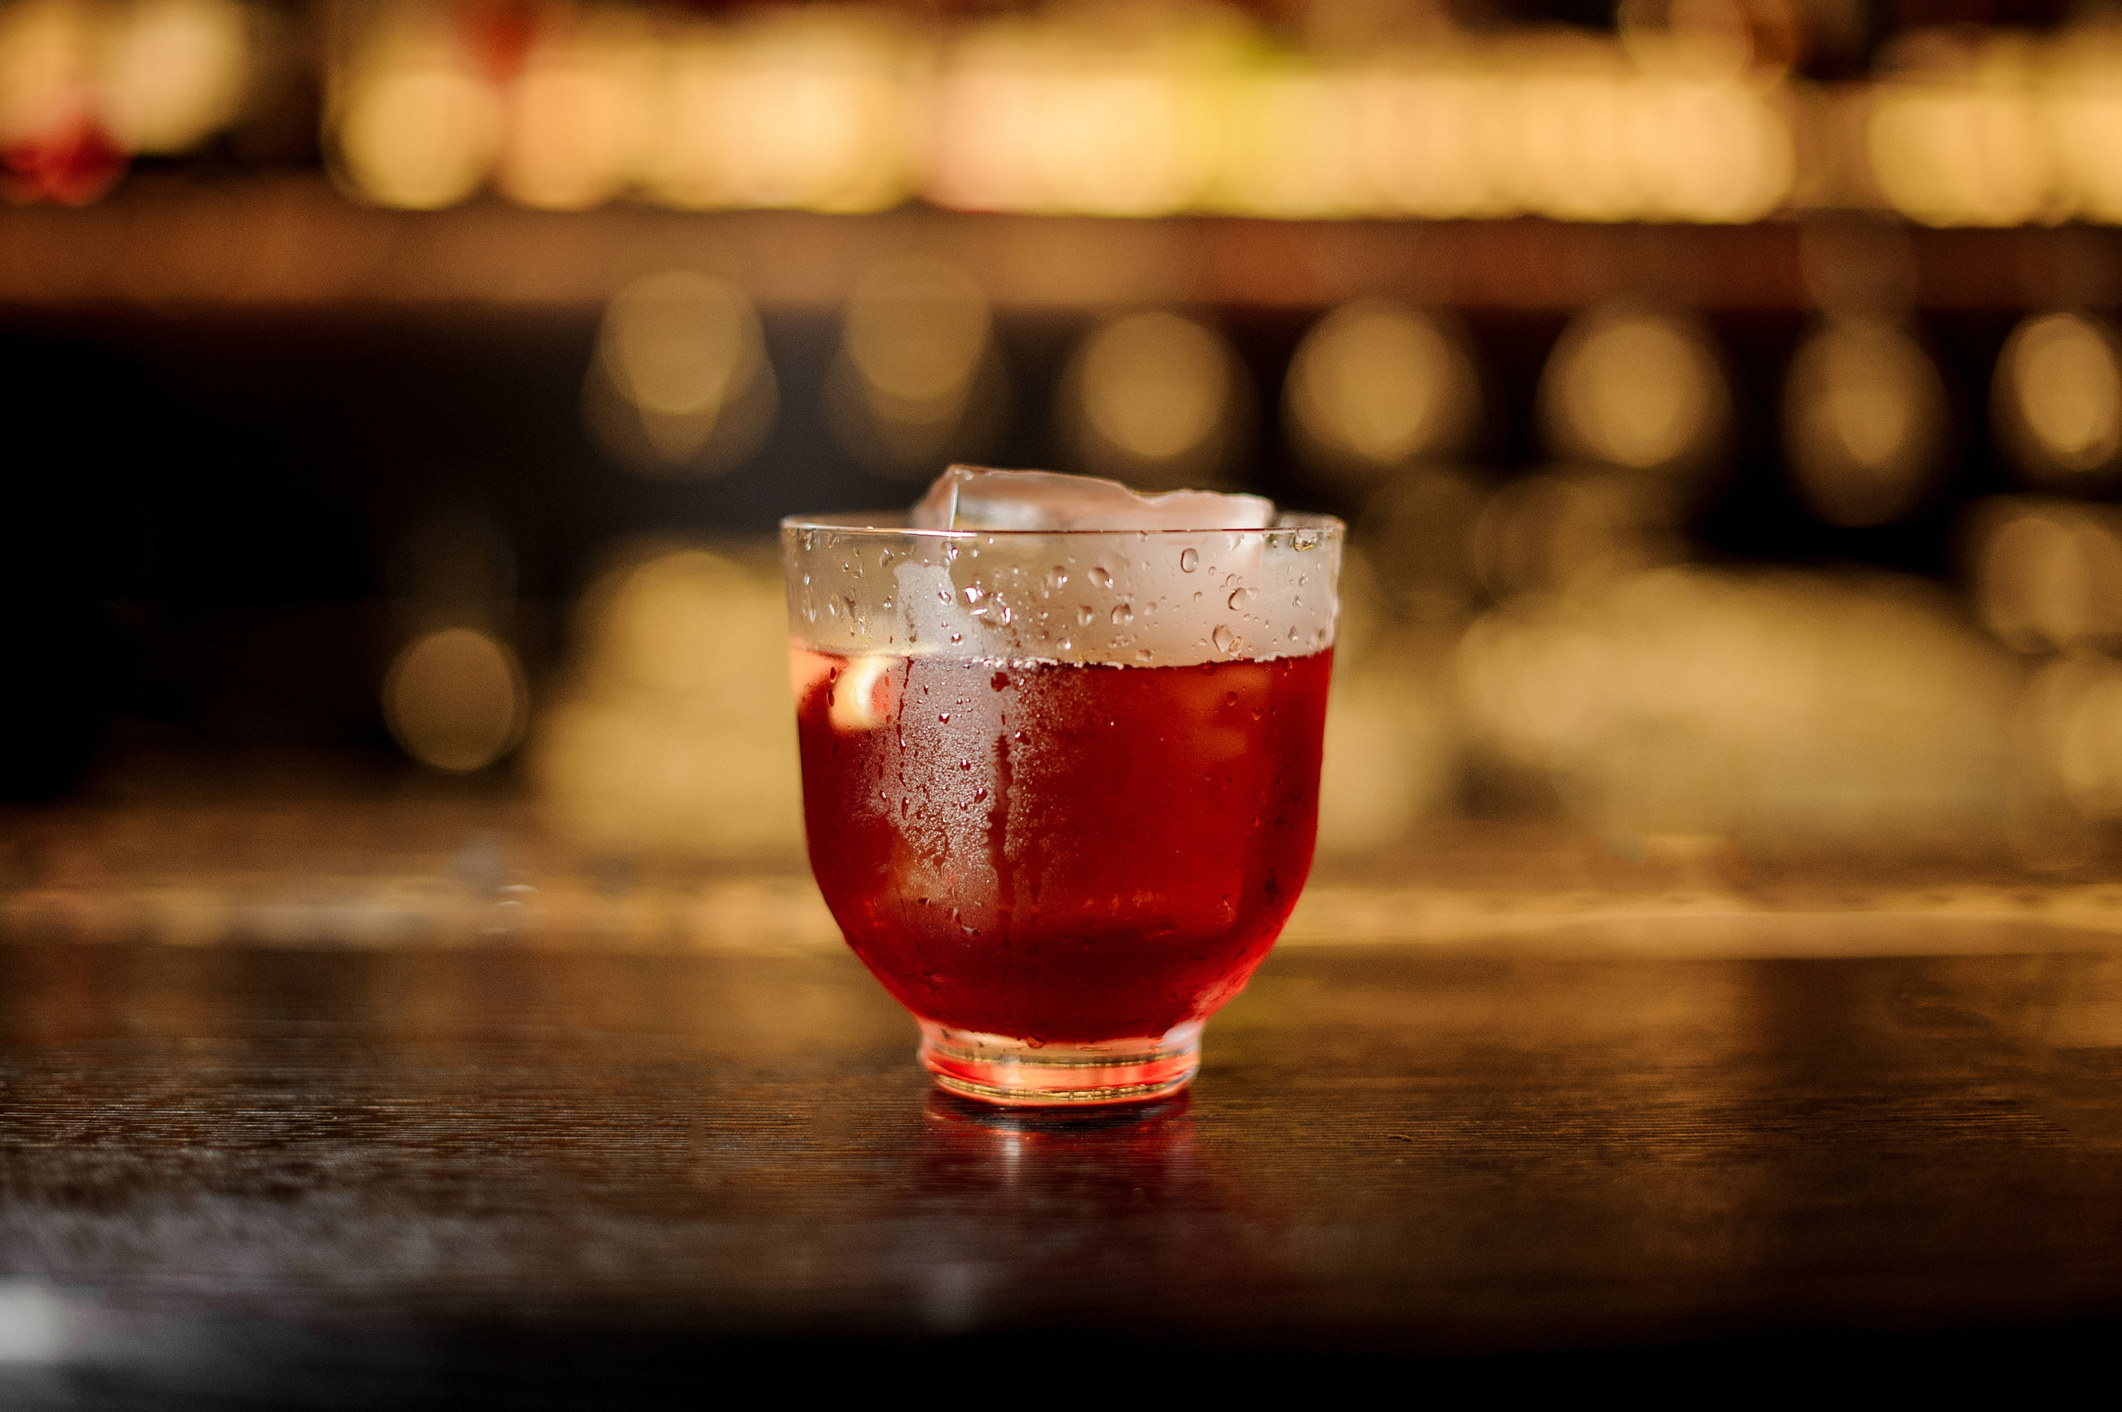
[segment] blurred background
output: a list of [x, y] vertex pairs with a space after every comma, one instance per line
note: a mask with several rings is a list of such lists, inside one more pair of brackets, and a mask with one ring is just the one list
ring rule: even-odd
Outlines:
[[13, 839], [0, 865], [9, 918], [55, 924], [92, 908], [90, 875], [134, 868], [124, 926], [222, 928], [243, 867], [370, 879], [245, 924], [270, 929], [411, 928], [473, 896], [481, 926], [538, 892], [547, 917], [614, 917], [641, 876], [723, 877], [718, 927], [758, 929], [779, 894], [805, 899], [774, 523], [783, 513], [904, 506], [950, 458], [1255, 490], [1354, 525], [1321, 826], [1326, 876], [1398, 878], [1453, 838], [1569, 840], [1531, 872], [1547, 880], [1640, 863], [1733, 885], [1789, 864], [2099, 880], [2122, 856], [2122, 105], [2122, 8], [2053, 0], [1347, 0], [1180, 4], [665, 5], [518, 0], [12, 0], [0, 6], [1, 789]]

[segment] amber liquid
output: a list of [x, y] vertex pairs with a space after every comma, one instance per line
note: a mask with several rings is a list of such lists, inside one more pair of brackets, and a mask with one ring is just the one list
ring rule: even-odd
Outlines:
[[1308, 873], [1315, 841], [1321, 744], [1332, 651], [1306, 657], [1177, 667], [1128, 667], [892, 659], [888, 666], [801, 654], [798, 711], [808, 852], [824, 898], [855, 952], [915, 1015], [952, 1027], [1049, 1043], [1159, 1036], [1180, 1022], [1207, 1017], [1241, 989], [1284, 925]]

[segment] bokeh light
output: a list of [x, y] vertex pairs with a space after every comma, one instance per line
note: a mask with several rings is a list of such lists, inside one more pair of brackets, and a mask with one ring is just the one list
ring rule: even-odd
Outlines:
[[1417, 622], [1452, 621], [1466, 608], [1477, 588], [1472, 543], [1487, 500], [1483, 487], [1468, 473], [1434, 466], [1416, 466], [1393, 476], [1375, 490], [1354, 523], [1354, 536], [1362, 557], [1375, 575], [1377, 590], [1386, 606], [1401, 616]]
[[2059, 656], [2044, 667], [2025, 693], [2025, 715], [2037, 756], [2072, 807], [2084, 818], [2105, 822], [2122, 821], [2122, 663], [2097, 653], [2075, 652]]
[[463, 201], [483, 186], [502, 147], [506, 114], [500, 93], [442, 23], [430, 16], [424, 23], [411, 14], [379, 41], [345, 77], [332, 123], [340, 172], [356, 193], [380, 205], [417, 210], [441, 209]]
[[886, 11], [822, 6], [763, 9], [730, 26], [702, 26], [667, 41], [668, 69], [655, 97], [660, 103], [654, 148], [647, 160], [645, 183], [660, 200], [684, 208], [789, 207], [838, 212], [878, 210], [898, 204], [911, 192], [917, 148], [912, 127], [921, 99], [907, 37]]
[[1421, 458], [1449, 455], [1462, 449], [1479, 416], [1479, 377], [1460, 343], [1433, 318], [1384, 299], [1363, 299], [1340, 307], [1316, 324], [1298, 347], [1286, 378], [1284, 395], [1290, 426], [1301, 451], [1320, 469], [1345, 475], [1372, 476]]
[[140, 0], [121, 13], [105, 38], [102, 68], [103, 113], [114, 141], [131, 152], [165, 154], [185, 152], [230, 123], [246, 93], [251, 58], [247, 19], [241, 7], [229, 0]]
[[1887, 201], [1902, 214], [1930, 225], [2010, 225], [2041, 217], [2051, 209], [2051, 143], [2031, 51], [2021, 44], [1971, 45], [1948, 33], [1917, 31], [1904, 34], [1880, 59], [1887, 78], [1873, 93], [1867, 136], [1872, 172]]
[[531, 760], [532, 780], [555, 825], [568, 836], [599, 848], [695, 856], [786, 852], [801, 847], [800, 794], [789, 691], [786, 608], [776, 564], [749, 564], [707, 549], [661, 547], [635, 551], [600, 577], [578, 611], [576, 662], [571, 681], [540, 721]]
[[1617, 842], [1663, 836], [1719, 836], [1766, 848], [1829, 841], [1873, 849], [1995, 832], [2007, 774], [2006, 743], [2019, 677], [2002, 654], [1968, 631], [1928, 589], [1900, 579], [1838, 581], [1790, 575], [1743, 577], [1676, 568], [1616, 580], [1599, 593], [1573, 600], [1530, 598], [1494, 611], [1473, 624], [1457, 652], [1457, 674], [1468, 727], [1482, 748], [1545, 775], [1574, 814]]
[[428, 633], [409, 642], [395, 658], [387, 675], [383, 696], [385, 718], [393, 736], [409, 756], [435, 769], [456, 773], [475, 771], [495, 762], [518, 742], [527, 718], [528, 694], [521, 666], [509, 644], [490, 634], [467, 627], [451, 627]]
[[2048, 313], [2031, 316], [2016, 327], [1999, 356], [1993, 387], [1993, 406], [2000, 435], [2024, 472], [2035, 481], [2068, 481], [2110, 470], [2122, 445], [2122, 362], [2113, 333], [2103, 323], [2078, 313]]
[[1490, 497], [1474, 525], [1466, 554], [1479, 583], [1499, 599], [1521, 594], [1580, 595], [1603, 587], [1618, 579], [1679, 558], [1683, 551], [1670, 498], [1658, 484], [1624, 472], [1547, 472], [1512, 482]]
[[1783, 412], [1786, 451], [1801, 494], [1822, 521], [1845, 528], [1878, 525], [1906, 515], [1932, 487], [1949, 430], [1946, 392], [1936, 368], [1922, 348], [1902, 330], [1877, 322], [1833, 321], [1813, 333], [1795, 356], [1786, 381]]
[[750, 456], [771, 429], [779, 395], [756, 312], [744, 294], [727, 280], [695, 271], [677, 270], [646, 276], [627, 285], [607, 307], [585, 391], [586, 413], [607, 449], [626, 464], [653, 475], [689, 475], [719, 471]]
[[496, 176], [500, 191], [521, 204], [548, 209], [584, 209], [611, 199], [629, 187], [640, 167], [654, 115], [649, 102], [654, 55], [647, 35], [608, 18], [601, 24], [550, 34], [532, 48], [508, 92], [508, 120]]
[[[843, 447], [861, 461], [888, 470], [932, 472], [940, 458], [975, 454], [963, 432], [984, 430], [999, 418], [1002, 390], [991, 356], [992, 314], [980, 285], [962, 268], [931, 256], [902, 256], [876, 267], [856, 286], [843, 318], [840, 352], [828, 383], [836, 434]], [[969, 418], [983, 425], [968, 429]]]
[[1234, 358], [1221, 338], [1201, 323], [1173, 313], [1156, 311], [1126, 315], [1093, 331], [1078, 350], [1068, 378], [1073, 406], [1073, 429], [1084, 460], [1096, 469], [1153, 484], [1214, 473], [1226, 444], [1237, 392]]
[[2019, 650], [2033, 652], [2088, 643], [2122, 640], [2122, 522], [2111, 512], [2065, 502], [2009, 498], [1982, 504], [1971, 516], [1970, 538], [1977, 603], [1985, 625], [2002, 641]]
[[1703, 459], [1725, 434], [1730, 395], [1716, 358], [1702, 332], [1680, 319], [1621, 306], [1609, 306], [1585, 312], [1563, 333], [1543, 373], [1540, 391], [1541, 412], [1550, 441], [1560, 453], [1636, 470], [1684, 469]]

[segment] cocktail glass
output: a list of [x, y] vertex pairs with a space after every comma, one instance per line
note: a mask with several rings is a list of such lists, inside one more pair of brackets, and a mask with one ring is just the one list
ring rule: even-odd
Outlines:
[[1197, 1072], [1202, 1023], [1241, 990], [1288, 920], [1312, 861], [1343, 527], [1330, 517], [1285, 515], [1267, 530], [917, 530], [874, 517], [793, 518], [782, 523], [808, 851], [818, 886], [852, 949], [921, 1025], [920, 1060], [943, 1089], [1007, 1106], [1141, 1102], [1179, 1091]]

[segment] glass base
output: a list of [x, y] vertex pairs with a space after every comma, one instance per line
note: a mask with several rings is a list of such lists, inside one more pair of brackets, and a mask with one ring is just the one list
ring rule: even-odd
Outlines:
[[965, 1097], [1004, 1106], [1083, 1106], [1137, 1103], [1161, 1098], [1186, 1088], [1198, 1070], [1201, 1021], [1186, 1022], [1158, 1037], [1071, 1044], [1030, 1041], [951, 1028], [924, 1020], [918, 1057], [940, 1088]]

